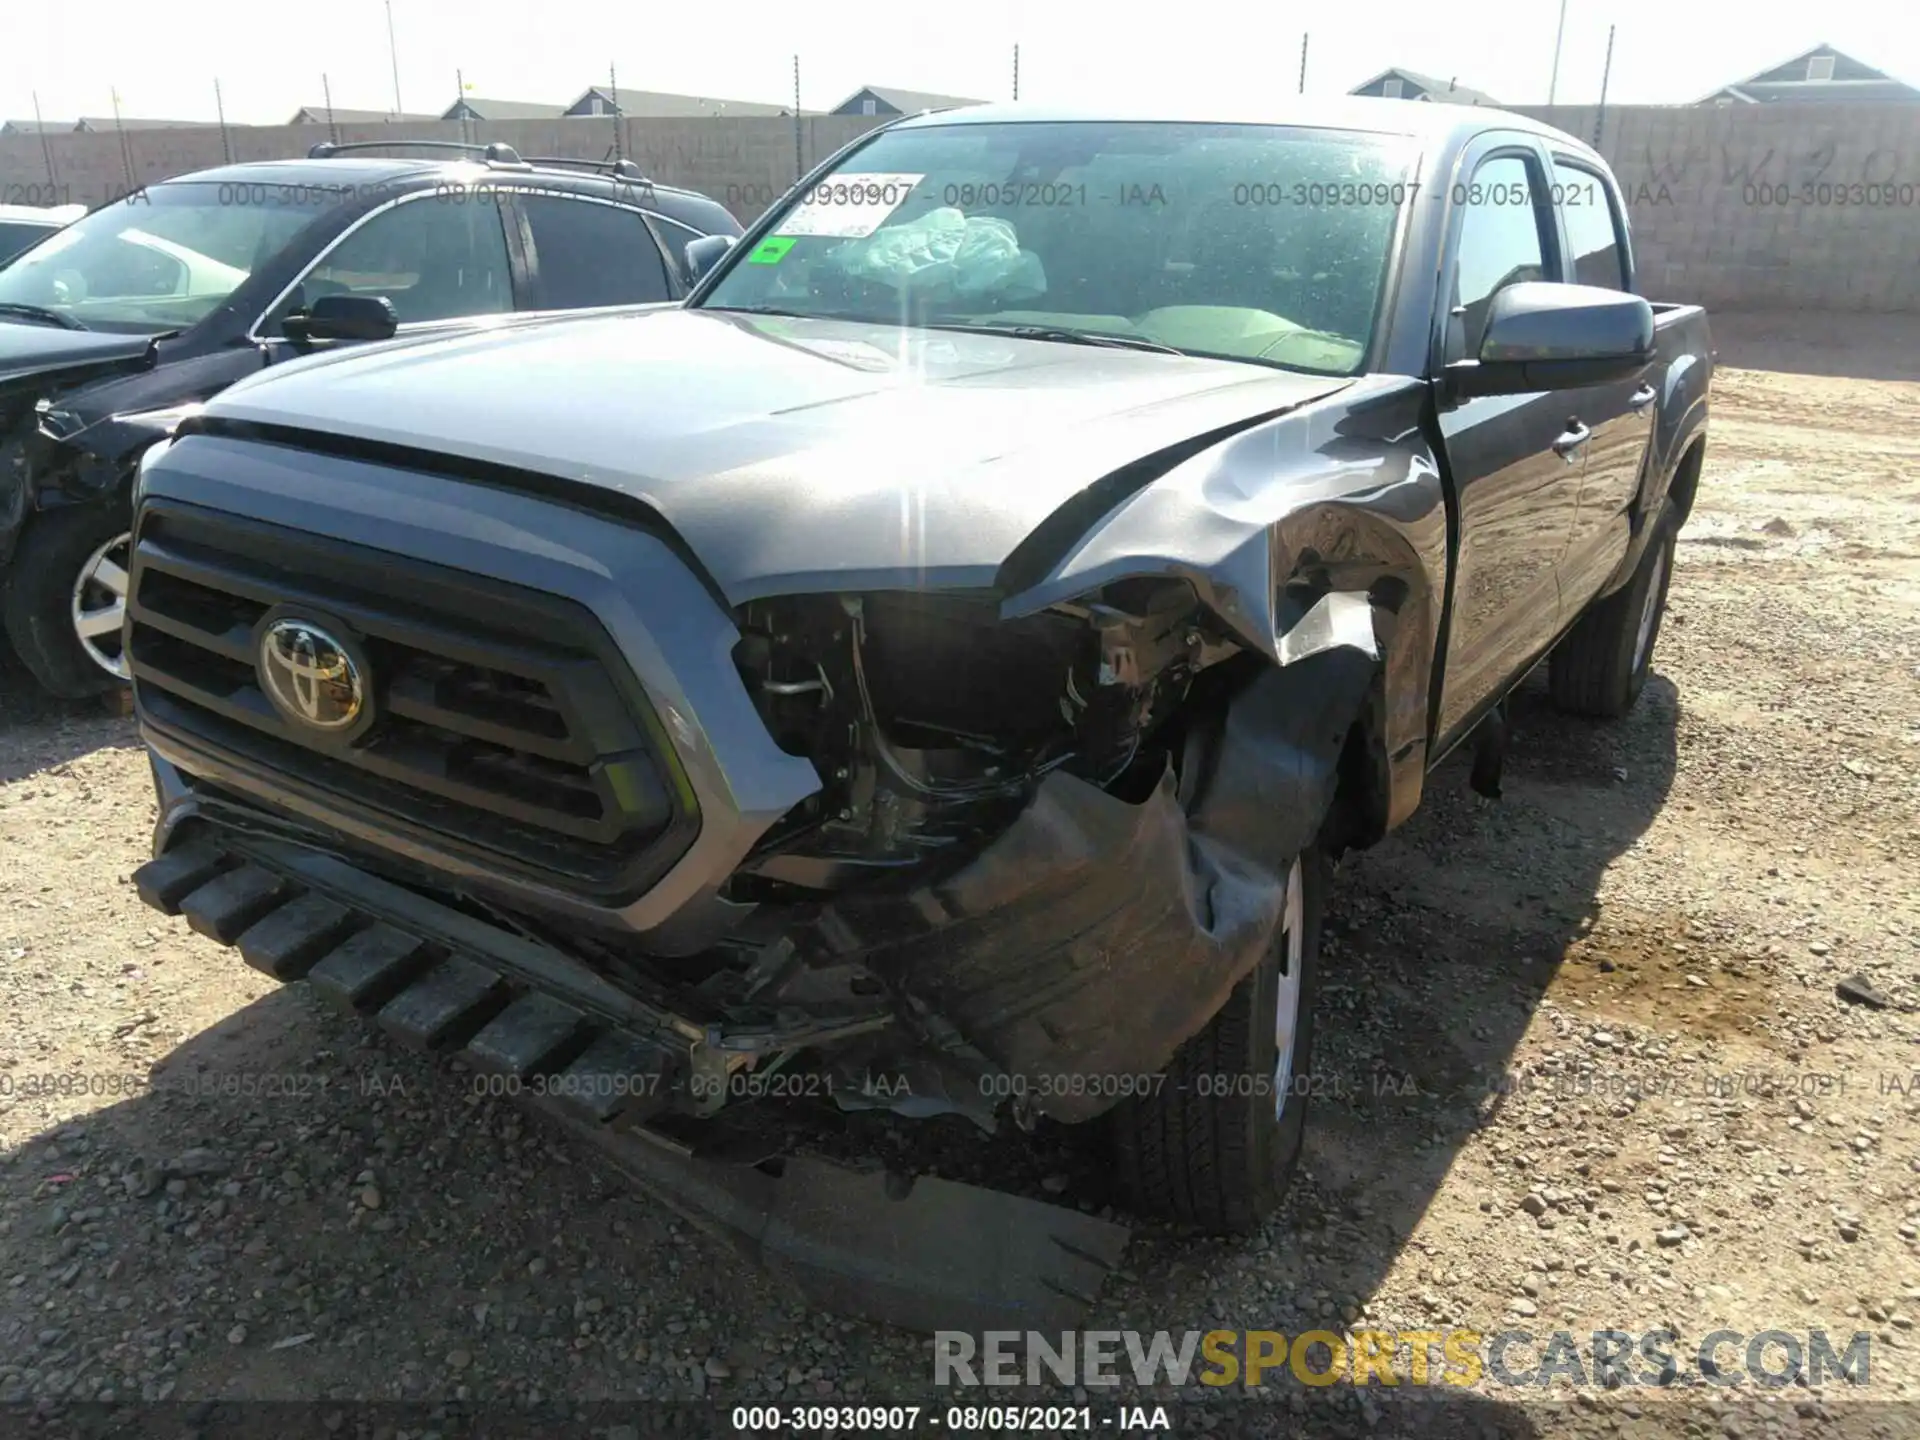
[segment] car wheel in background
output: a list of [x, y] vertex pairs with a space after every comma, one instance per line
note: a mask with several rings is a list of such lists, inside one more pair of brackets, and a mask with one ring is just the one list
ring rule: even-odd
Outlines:
[[6, 578], [4, 606], [5, 630], [20, 661], [50, 693], [62, 698], [81, 698], [113, 689], [127, 680], [121, 633], [126, 597], [129, 537], [123, 504], [63, 506], [35, 514], [20, 538]]

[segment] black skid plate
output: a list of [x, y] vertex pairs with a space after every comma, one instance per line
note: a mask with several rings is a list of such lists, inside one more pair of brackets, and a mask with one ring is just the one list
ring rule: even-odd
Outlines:
[[680, 1076], [680, 1054], [647, 1035], [631, 1033], [526, 984], [493, 957], [473, 953], [457, 938], [474, 923], [447, 911], [447, 929], [429, 923], [438, 907], [415, 896], [407, 914], [391, 917], [381, 908], [360, 909], [351, 898], [310, 888], [305, 877], [232, 853], [210, 853], [202, 841], [182, 852], [170, 852], [135, 871], [134, 884], [150, 906], [187, 917], [196, 931], [236, 948], [248, 964], [282, 983], [305, 979], [316, 993], [344, 1011], [371, 1019], [401, 1043], [422, 1051], [455, 1054], [480, 1071], [507, 1075], [552, 1098], [558, 1111], [596, 1125], [639, 1123], [664, 1108]]
[[132, 877], [144, 901], [168, 914], [185, 914], [196, 931], [237, 949], [248, 964], [280, 982], [303, 981], [342, 1010], [369, 1018], [403, 1043], [520, 1080], [521, 1099], [597, 1149], [632, 1181], [739, 1251], [820, 1308], [920, 1330], [1074, 1329], [1128, 1244], [1127, 1228], [1058, 1206], [932, 1177], [912, 1179], [793, 1154], [757, 1167], [698, 1156], [645, 1128], [685, 1081], [686, 1053], [658, 1036], [608, 1021], [593, 999], [606, 982], [575, 983], [571, 995], [527, 979], [530, 969], [565, 981], [567, 961], [524, 954], [527, 942], [333, 860], [276, 844], [271, 863], [200, 840], [152, 860]]

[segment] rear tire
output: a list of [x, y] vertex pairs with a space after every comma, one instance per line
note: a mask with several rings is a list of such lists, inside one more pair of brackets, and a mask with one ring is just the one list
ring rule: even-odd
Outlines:
[[[1121, 1183], [1132, 1208], [1222, 1235], [1251, 1234], [1279, 1206], [1299, 1160], [1312, 1078], [1313, 1003], [1326, 876], [1324, 859], [1316, 848], [1299, 855], [1289, 876], [1286, 917], [1271, 949], [1203, 1030], [1184, 1043], [1166, 1069], [1158, 1093], [1125, 1100], [1107, 1116]], [[1291, 1022], [1291, 1054], [1283, 1063], [1279, 1035]]]
[[111, 503], [62, 506], [35, 514], [20, 537], [6, 579], [4, 618], [6, 633], [20, 661], [50, 693], [60, 698], [75, 699], [105, 693], [125, 683], [105, 662], [120, 660], [119, 622], [124, 610], [125, 571], [128, 518], [124, 504]]
[[1665, 609], [1679, 525], [1677, 513], [1670, 504], [1664, 508], [1633, 576], [1620, 590], [1591, 606], [1553, 650], [1549, 660], [1549, 689], [1555, 706], [1568, 713], [1606, 719], [1622, 717], [1632, 708], [1646, 682]]

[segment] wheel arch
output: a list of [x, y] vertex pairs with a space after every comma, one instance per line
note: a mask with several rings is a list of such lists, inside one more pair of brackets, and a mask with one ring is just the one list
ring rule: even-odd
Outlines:
[[1688, 437], [1685, 446], [1666, 491], [1666, 499], [1675, 507], [1678, 524], [1684, 525], [1689, 517], [1695, 501], [1703, 467], [1706, 442], [1704, 427], [1700, 427]]

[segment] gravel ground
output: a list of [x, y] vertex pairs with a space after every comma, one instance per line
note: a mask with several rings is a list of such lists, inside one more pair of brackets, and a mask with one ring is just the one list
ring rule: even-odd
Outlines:
[[[1920, 748], [1920, 388], [1909, 350], [1864, 351], [1852, 369], [1825, 350], [1817, 377], [1791, 374], [1793, 327], [1760, 320], [1722, 330], [1741, 339], [1718, 383], [1706, 478], [1681, 550], [1654, 678], [1632, 717], [1612, 728], [1557, 718], [1535, 679], [1518, 696], [1504, 799], [1473, 797], [1460, 760], [1443, 766], [1413, 822], [1336, 877], [1318, 1021], [1330, 1095], [1316, 1105], [1304, 1172], [1285, 1211], [1254, 1241], [1225, 1244], [1143, 1227], [1088, 1324], [1108, 1328], [1674, 1330], [1682, 1360], [1713, 1329], [1872, 1335], [1870, 1384], [1760, 1393], [1751, 1409], [1637, 1390], [1524, 1403], [1489, 1380], [1444, 1408], [1404, 1413], [1388, 1393], [1275, 1385], [1231, 1400], [1201, 1388], [1156, 1394], [1176, 1431], [1440, 1434], [1442, 1418], [1469, 1434], [1920, 1433]], [[126, 880], [144, 855], [151, 814], [146, 767], [126, 719], [34, 699], [15, 672], [0, 712], [0, 1401], [56, 1419], [77, 1401], [695, 1402], [713, 1434], [740, 1401], [895, 1399], [929, 1393], [929, 1342], [885, 1327], [807, 1313], [739, 1260], [629, 1189], [596, 1160], [438, 1062], [411, 1057], [140, 906]], [[1047, 1186], [1063, 1203], [1108, 1204], [1096, 1157], [1065, 1146]]]

